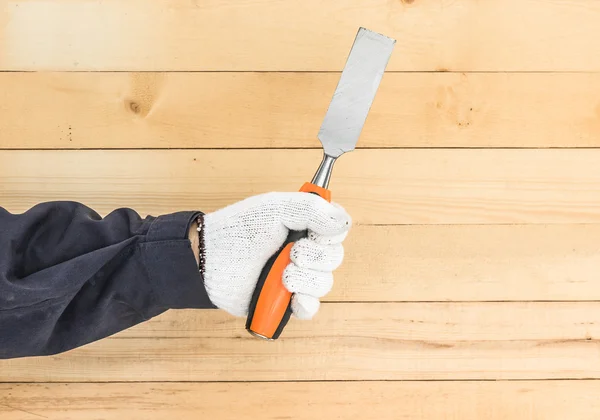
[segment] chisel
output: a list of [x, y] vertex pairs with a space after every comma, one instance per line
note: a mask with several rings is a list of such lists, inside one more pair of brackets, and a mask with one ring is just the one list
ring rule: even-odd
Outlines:
[[[299, 191], [318, 195], [331, 202], [331, 194], [328, 187], [334, 163], [339, 156], [354, 149], [357, 142], [395, 44], [395, 40], [361, 27], [358, 32], [318, 135], [324, 150], [324, 157], [312, 181], [303, 185]], [[250, 304], [246, 327], [251, 334], [262, 339], [273, 340], [279, 337], [291, 315], [291, 293], [283, 286], [282, 279], [283, 271], [290, 262], [290, 251], [295, 242], [307, 236], [307, 231], [291, 231], [282, 247], [268, 261], [262, 271]]]

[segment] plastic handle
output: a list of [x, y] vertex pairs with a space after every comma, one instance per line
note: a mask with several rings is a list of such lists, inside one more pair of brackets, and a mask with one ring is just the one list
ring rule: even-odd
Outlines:
[[[283, 272], [290, 262], [290, 252], [295, 242], [307, 236], [307, 231], [291, 231], [283, 245], [266, 263], [259, 277], [249, 308], [249, 313], [246, 324], [246, 329], [253, 335], [263, 339], [274, 340], [280, 336], [291, 315], [291, 294], [284, 286], [282, 282]], [[331, 202], [331, 192], [326, 189], [306, 182], [299, 191], [316, 194]]]

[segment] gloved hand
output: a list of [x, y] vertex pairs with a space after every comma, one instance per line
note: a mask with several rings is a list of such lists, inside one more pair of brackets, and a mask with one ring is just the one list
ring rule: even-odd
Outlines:
[[250, 198], [205, 216], [203, 229], [204, 253], [204, 277], [206, 289], [211, 300], [217, 307], [237, 316], [247, 315], [250, 302], [260, 274], [267, 261], [283, 244], [290, 230], [309, 230], [309, 237], [296, 242], [291, 251], [291, 262], [284, 272], [283, 283], [292, 294], [292, 308], [294, 315], [301, 319], [310, 319], [317, 313], [320, 304], [319, 299], [331, 290], [333, 283], [333, 271], [341, 264], [344, 254], [342, 244], [351, 225], [351, 219], [344, 209], [313, 194], [299, 192], [295, 193], [270, 193]]

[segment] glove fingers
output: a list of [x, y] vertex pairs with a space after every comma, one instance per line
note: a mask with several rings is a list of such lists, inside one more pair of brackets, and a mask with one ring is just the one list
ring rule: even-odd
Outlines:
[[299, 293], [319, 298], [324, 296], [329, 293], [333, 285], [333, 274], [330, 272], [321, 272], [298, 267], [294, 264], [289, 264], [283, 275], [283, 284], [291, 293]]
[[317, 243], [309, 239], [305, 238], [300, 240], [294, 244], [290, 252], [291, 261], [299, 267], [324, 272], [332, 272], [340, 266], [343, 260], [344, 254], [344, 249], [341, 244], [333, 245], [325, 245]]
[[317, 298], [307, 295], [297, 293], [292, 296], [291, 306], [293, 314], [299, 319], [306, 320], [312, 319], [318, 311], [320, 306], [320, 302]]
[[347, 212], [339, 205], [334, 205], [319, 197], [313, 194], [303, 193], [291, 193], [289, 200], [284, 201], [284, 207], [282, 210], [282, 222], [288, 229], [301, 231], [307, 229], [323, 236], [330, 236], [339, 235], [349, 230], [351, 223], [351, 219]]
[[334, 245], [341, 244], [345, 240], [348, 235], [349, 231], [346, 231], [340, 234], [336, 235], [328, 236], [324, 236], [310, 230], [307, 237], [314, 242], [325, 245]]

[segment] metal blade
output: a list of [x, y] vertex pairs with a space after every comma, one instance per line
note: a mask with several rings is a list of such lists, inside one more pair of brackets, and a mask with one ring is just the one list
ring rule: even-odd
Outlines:
[[325, 150], [325, 154], [335, 158], [346, 152], [354, 150], [388, 62], [396, 41], [383, 35], [371, 31], [360, 27], [340, 79], [319, 132], [318, 136]]

